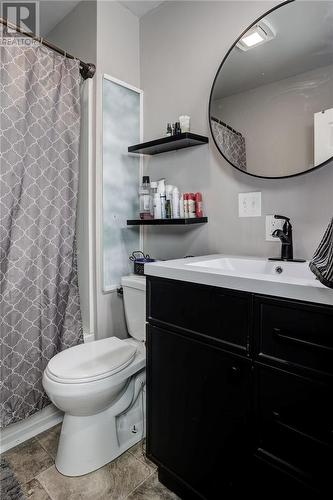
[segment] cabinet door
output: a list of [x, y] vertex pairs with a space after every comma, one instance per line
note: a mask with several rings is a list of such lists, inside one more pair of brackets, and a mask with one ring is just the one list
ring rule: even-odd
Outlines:
[[251, 446], [249, 440], [253, 433], [249, 430], [251, 390], [251, 364], [249, 360], [223, 351], [214, 347], [150, 325], [148, 329], [148, 433], [147, 450], [150, 457], [179, 477], [205, 498], [215, 500], [222, 490], [230, 487], [234, 480], [241, 480], [243, 465], [247, 461]]

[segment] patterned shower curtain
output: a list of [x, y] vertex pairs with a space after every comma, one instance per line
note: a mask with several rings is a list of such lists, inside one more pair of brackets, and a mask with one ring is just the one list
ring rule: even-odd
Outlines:
[[82, 342], [82, 330], [79, 300], [75, 245], [75, 228], [78, 185], [80, 113], [80, 86], [79, 61], [65, 58], [34, 42], [32, 46], [20, 45], [0, 46], [0, 114], [0, 299], [1, 427], [28, 417], [49, 403], [42, 386], [42, 374], [49, 360], [60, 351]]
[[221, 151], [228, 160], [234, 165], [238, 168], [246, 171], [246, 150], [245, 139], [241, 133], [234, 131], [229, 127], [225, 124], [214, 118], [212, 118], [211, 121], [213, 134], [218, 145]]

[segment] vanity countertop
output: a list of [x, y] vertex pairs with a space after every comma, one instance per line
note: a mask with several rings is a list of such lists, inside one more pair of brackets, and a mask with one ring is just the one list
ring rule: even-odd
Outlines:
[[300, 263], [294, 262], [269, 261], [265, 258], [237, 256], [215, 254], [211, 255], [163, 261], [145, 264], [145, 275], [152, 276], [238, 290], [317, 303], [329, 305], [333, 305], [333, 289], [327, 288], [319, 282], [309, 268], [309, 262]]

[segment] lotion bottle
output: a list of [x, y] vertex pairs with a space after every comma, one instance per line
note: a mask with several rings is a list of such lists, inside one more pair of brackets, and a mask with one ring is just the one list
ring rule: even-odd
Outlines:
[[194, 193], [188, 193], [188, 217], [190, 218], [194, 218], [196, 217], [195, 202], [195, 197]]

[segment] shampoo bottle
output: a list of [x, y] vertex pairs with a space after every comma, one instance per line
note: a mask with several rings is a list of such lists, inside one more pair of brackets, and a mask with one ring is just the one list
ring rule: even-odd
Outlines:
[[183, 192], [180, 196], [179, 201], [179, 208], [180, 218], [185, 218], [184, 211], [184, 194]]
[[179, 191], [177, 187], [174, 187], [172, 191], [172, 218], [178, 219], [179, 217], [180, 219], [180, 206]]
[[168, 219], [172, 218], [172, 193], [174, 186], [170, 185], [166, 185], [166, 218]]
[[165, 219], [166, 217], [166, 200], [165, 183], [165, 179], [162, 179], [158, 181], [158, 193], [160, 197], [160, 205], [161, 215], [161, 219]]
[[154, 219], [155, 218], [154, 214], [154, 210], [155, 196], [157, 193], [157, 182], [152, 181], [150, 184], [150, 203], [151, 215]]
[[151, 218], [150, 195], [150, 181], [149, 176], [143, 176], [142, 181], [139, 188], [139, 194], [140, 214], [140, 218], [143, 219], [147, 219]]

